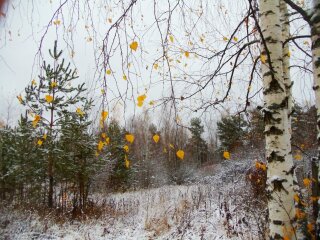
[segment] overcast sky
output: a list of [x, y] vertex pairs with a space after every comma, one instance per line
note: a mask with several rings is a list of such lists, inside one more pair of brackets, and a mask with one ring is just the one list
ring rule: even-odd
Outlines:
[[[15, 96], [23, 93], [24, 87], [37, 77], [41, 60], [37, 54], [41, 38], [46, 33], [42, 45], [43, 56], [47, 57], [47, 49], [52, 47], [54, 40], [58, 39], [59, 46], [65, 50], [65, 56], [77, 67], [81, 82], [86, 82], [89, 89], [89, 96], [99, 99], [103, 79], [96, 74], [96, 64], [95, 60], [99, 52], [92, 49], [97, 49], [111, 24], [108, 19], [115, 20], [121, 11], [111, 4], [101, 4], [106, 1], [96, 0], [87, 5], [82, 1], [69, 1], [54, 19], [62, 22], [60, 26], [52, 24], [48, 25], [60, 2], [65, 1], [51, 0], [38, 0], [30, 1], [12, 0], [9, 5], [6, 19], [0, 23], [0, 117], [6, 121], [10, 112], [9, 120], [11, 124], [15, 122], [17, 116], [21, 110]], [[153, 21], [152, 2], [145, 0], [135, 8], [134, 16], [135, 32], [144, 36], [138, 39], [139, 44], [143, 45], [143, 51], [131, 54], [130, 59], [140, 76], [131, 74], [133, 86], [128, 90], [128, 82], [120, 80], [123, 73], [124, 64], [117, 52], [113, 55], [111, 68], [114, 74], [110, 79], [110, 90], [107, 94], [111, 98], [117, 96], [117, 90], [128, 91], [126, 105], [126, 112], [124, 113], [122, 104], [117, 111], [118, 118], [126, 117], [142, 110], [136, 107], [133, 101], [138, 95], [147, 92], [148, 101], [170, 95], [170, 88], [166, 85], [161, 83], [161, 71], [151, 76], [150, 71], [161, 46], [159, 42], [160, 37], [154, 25], [149, 27]], [[218, 48], [223, 43], [222, 38], [232, 33], [232, 29], [241, 17], [247, 1], [209, 1], [203, 10], [210, 22], [204, 23], [193, 31], [200, 36], [206, 34], [204, 44]], [[302, 103], [314, 101], [311, 90], [312, 81], [310, 75], [301, 74], [298, 70], [292, 69], [292, 77], [295, 82], [294, 89], [295, 98]], [[184, 59], [182, 54], [181, 60], [184, 65], [183, 71], [209, 71], [209, 64], [205, 70], [198, 59], [192, 56]], [[184, 33], [182, 27], [183, 23], [180, 15], [173, 20], [174, 38], [175, 43], [183, 45]], [[232, 91], [233, 103], [230, 101], [226, 106], [235, 106], [238, 95], [248, 87], [239, 80], [238, 86]], [[178, 94], [185, 94], [189, 91], [182, 86], [177, 85]], [[202, 99], [203, 95], [188, 102], [191, 106]], [[80, 19], [73, 19], [72, 10], [78, 11]], [[243, 70], [242, 74], [237, 74], [236, 78], [240, 80], [248, 73]], [[190, 1], [190, 5], [196, 7], [201, 2], [208, 1]], [[129, 33], [129, 42], [136, 38], [133, 34]], [[68, 48], [66, 43], [72, 39], [73, 46]], [[71, 59], [71, 47], [76, 52]], [[293, 50], [293, 58], [300, 58], [300, 54], [295, 55]], [[72, 36], [67, 30], [72, 26]], [[190, 118], [190, 114], [186, 112], [185, 118]], [[301, 25], [295, 24], [293, 31]], [[305, 28], [301, 34], [309, 31]], [[220, 90], [216, 87], [218, 95]], [[75, 5], [80, 8], [74, 9]], [[249, 80], [246, 75], [245, 81]], [[261, 86], [258, 82], [256, 87]]]

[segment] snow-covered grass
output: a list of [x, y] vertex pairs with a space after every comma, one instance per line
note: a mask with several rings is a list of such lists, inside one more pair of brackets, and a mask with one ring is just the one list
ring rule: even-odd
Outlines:
[[201, 179], [206, 183], [200, 183], [187, 186], [166, 186], [159, 188], [107, 195], [95, 194], [91, 199], [102, 209], [103, 213], [99, 218], [92, 217], [80, 222], [75, 220], [57, 224], [51, 217], [39, 217], [36, 213], [25, 210], [12, 210], [2, 207], [0, 214], [0, 233], [1, 239], [127, 239], [213, 239], [258, 239], [258, 226], [241, 205], [237, 196], [245, 187], [245, 182], [238, 177], [229, 182], [222, 182], [222, 173], [231, 175], [225, 169], [220, 169], [215, 176], [211, 176]]

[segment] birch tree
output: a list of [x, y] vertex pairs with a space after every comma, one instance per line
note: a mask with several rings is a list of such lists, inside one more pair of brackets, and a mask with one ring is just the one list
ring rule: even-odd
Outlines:
[[283, 55], [282, 42], [282, 31], [280, 17], [280, 0], [275, 0], [269, 1], [263, 0], [260, 3], [261, 25], [262, 41], [262, 52], [261, 56], [262, 62], [263, 85], [265, 124], [266, 156], [268, 164], [267, 179], [267, 188], [269, 196], [268, 202], [269, 216], [269, 239], [292, 239], [294, 231], [291, 221], [294, 217], [293, 184], [293, 177], [294, 171], [291, 152], [289, 147], [290, 143], [290, 138], [288, 124], [288, 97], [286, 93], [286, 87], [283, 75], [283, 64], [282, 59]]

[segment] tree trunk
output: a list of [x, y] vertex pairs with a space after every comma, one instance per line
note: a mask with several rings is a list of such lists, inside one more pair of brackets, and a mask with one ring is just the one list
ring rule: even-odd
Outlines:
[[283, 68], [282, 29], [280, 19], [280, 0], [261, 0], [260, 3], [262, 39], [262, 56], [267, 59], [262, 65], [264, 92], [263, 90], [265, 104], [264, 111], [266, 150], [267, 166], [268, 164], [267, 175], [268, 205], [269, 213], [269, 239], [293, 239], [294, 235], [294, 230], [292, 226], [291, 221], [294, 217], [293, 176], [294, 170], [290, 146], [290, 137], [288, 125], [288, 99], [283, 74]]
[[[286, 91], [286, 95], [288, 100], [288, 132], [290, 140], [288, 144], [288, 150], [291, 154], [292, 129], [291, 118], [293, 111], [293, 107], [292, 92], [291, 90], [293, 83], [290, 76], [290, 58], [289, 41], [283, 47], [282, 59], [283, 63], [283, 79]], [[289, 39], [290, 35], [290, 28], [288, 8], [286, 2], [281, 0], [280, 3], [280, 8], [281, 20], [280, 18], [282, 29], [282, 41]], [[296, 219], [295, 217], [296, 237], [299, 239], [306, 239], [304, 232], [301, 226], [306, 225], [306, 217]], [[294, 193], [299, 199], [303, 199], [302, 198], [295, 171], [293, 174], [293, 183]], [[303, 216], [305, 211], [301, 201], [294, 201], [295, 209], [301, 213], [300, 216]]]
[[[318, 156], [318, 167], [320, 162], [320, 0], [313, 0], [313, 10], [311, 20], [311, 38], [312, 44], [311, 48], [312, 52], [313, 71], [314, 83], [314, 88], [316, 101], [317, 115], [317, 134]], [[318, 216], [316, 226], [316, 231], [318, 239], [320, 238], [320, 212], [318, 211]], [[320, 188], [319, 184], [320, 182], [320, 168], [319, 167], [318, 180], [318, 188]], [[319, 205], [318, 209], [320, 208], [320, 196], [318, 196], [318, 205]]]

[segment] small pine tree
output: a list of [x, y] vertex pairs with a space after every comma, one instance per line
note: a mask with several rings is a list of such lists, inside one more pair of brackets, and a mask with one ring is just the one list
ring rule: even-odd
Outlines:
[[229, 151], [233, 151], [237, 148], [243, 145], [245, 138], [247, 134], [247, 127], [248, 125], [242, 115], [238, 115], [234, 116], [227, 116], [222, 118], [217, 124], [218, 136], [221, 144], [220, 147], [221, 151], [227, 150]]
[[45, 162], [47, 171], [48, 185], [48, 205], [51, 209], [54, 205], [54, 175], [55, 157], [60, 151], [57, 147], [57, 143], [62, 121], [58, 121], [62, 118], [69, 112], [71, 107], [85, 101], [85, 97], [81, 95], [85, 91], [84, 84], [73, 87], [71, 82], [75, 79], [78, 78], [76, 70], [72, 70], [70, 67], [70, 62], [67, 66], [62, 58], [62, 51], [57, 52], [57, 43], [55, 40], [53, 52], [49, 49], [49, 54], [53, 61], [53, 65], [43, 62], [42, 70], [44, 71], [44, 76], [39, 76], [39, 80], [38, 84], [34, 79], [32, 82], [25, 90], [26, 95], [24, 100], [22, 96], [18, 96], [19, 101], [28, 108], [29, 112], [33, 118], [32, 123], [33, 127], [39, 132], [43, 132], [45, 137], [37, 142], [39, 148], [42, 148], [46, 155]]

